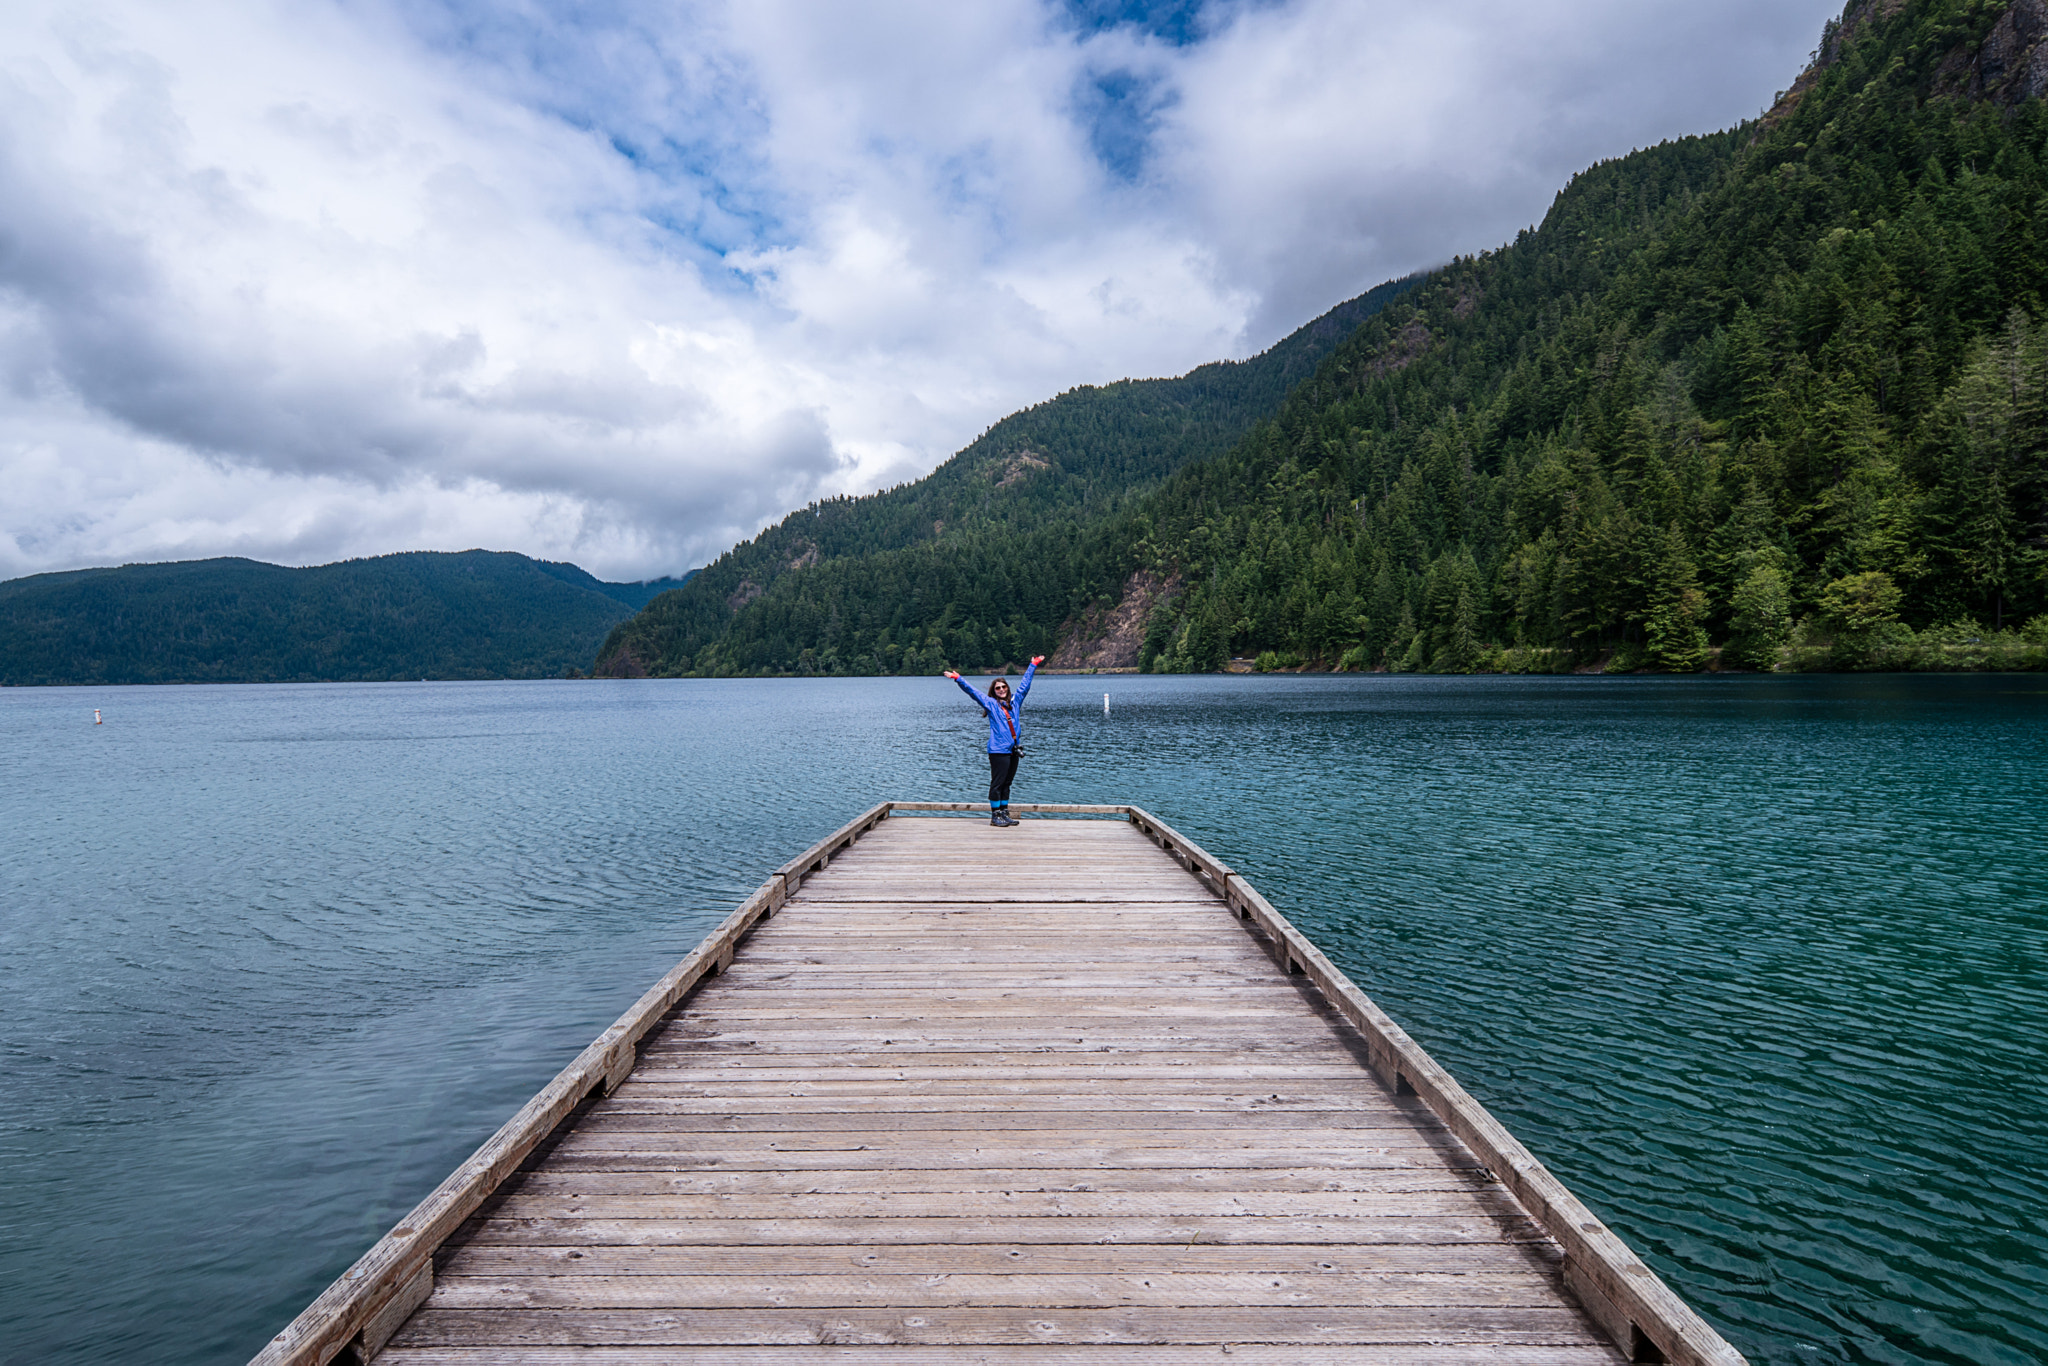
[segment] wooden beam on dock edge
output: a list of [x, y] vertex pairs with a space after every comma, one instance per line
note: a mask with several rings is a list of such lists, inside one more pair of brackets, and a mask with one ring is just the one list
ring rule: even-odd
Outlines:
[[[1509, 1191], [1564, 1252], [1564, 1281], [1631, 1362], [1667, 1362], [1677, 1366], [1747, 1366], [1741, 1354], [1710, 1327], [1518, 1141], [1243, 877], [1147, 811], [1133, 806], [1012, 803], [1012, 813], [1126, 819], [1198, 878], [1268, 946], [1281, 968], [1308, 981], [1364, 1036], [1375, 1072], [1391, 1090], [1415, 1094]], [[881, 802], [776, 869], [771, 877], [261, 1351], [250, 1366], [313, 1366], [369, 1362], [433, 1290], [433, 1254], [581, 1104], [616, 1089], [634, 1069], [639, 1042], [701, 983], [729, 966], [739, 941], [836, 855], [892, 814], [980, 813], [985, 803]]]

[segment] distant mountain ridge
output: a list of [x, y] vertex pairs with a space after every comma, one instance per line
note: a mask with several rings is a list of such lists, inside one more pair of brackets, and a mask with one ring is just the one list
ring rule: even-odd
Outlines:
[[[1004, 418], [923, 479], [869, 495], [826, 500], [796, 512], [708, 565], [683, 591], [662, 596], [605, 642], [596, 671], [618, 675], [798, 671], [801, 652], [836, 609], [852, 635], [834, 642], [827, 660], [814, 649], [808, 672], [892, 672], [941, 662], [927, 642], [933, 629], [954, 632], [989, 659], [1048, 651], [1060, 623], [1120, 579], [1114, 565], [1077, 577], [1065, 571], [1075, 528], [1102, 524], [1190, 464], [1220, 455], [1279, 406], [1357, 328], [1416, 284], [1413, 278], [1387, 282], [1320, 315], [1256, 357], [1205, 364], [1181, 376], [1081, 386]], [[995, 543], [1019, 557], [994, 564], [982, 552]], [[1059, 557], [1059, 573], [1033, 573], [1031, 563]], [[857, 626], [843, 616], [856, 602], [863, 621]]]
[[633, 584], [605, 583], [572, 564], [536, 560], [514, 553], [474, 550], [457, 553], [411, 552], [296, 569], [233, 557], [68, 571], [0, 581], [0, 685], [28, 685], [530, 678], [563, 676], [587, 664], [610, 627], [688, 577]]
[[626, 582], [611, 582], [599, 580], [572, 563], [534, 560], [541, 571], [566, 583], [601, 593], [637, 611], [655, 596], [681, 587], [688, 583], [697, 571], [691, 570], [679, 576], [663, 576], [657, 579]]

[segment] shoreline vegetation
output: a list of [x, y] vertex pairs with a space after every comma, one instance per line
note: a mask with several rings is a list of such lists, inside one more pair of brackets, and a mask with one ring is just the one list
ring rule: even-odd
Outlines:
[[[1996, 632], [1965, 622], [1915, 632], [1904, 626], [1860, 637], [1804, 625], [1767, 660], [1743, 655], [1721, 646], [1710, 649], [1700, 668], [1689, 672], [1722, 674], [1896, 672], [2026, 672], [2048, 670], [2048, 616], [2034, 618], [2024, 629]], [[1628, 644], [1592, 655], [1572, 649], [1486, 646], [1468, 663], [1437, 662], [1382, 665], [1371, 672], [1433, 674], [1528, 674], [1675, 675], [1654, 665], [1640, 646]], [[1233, 672], [1363, 672], [1357, 659], [1329, 664], [1276, 653], [1231, 662]]]
[[[1191, 670], [1162, 657], [1149, 666], [1117, 665], [1040, 666], [1041, 676], [1131, 676], [1174, 674], [1364, 673], [1438, 675], [1650, 675], [1846, 673], [2007, 673], [2048, 671], [2048, 613], [2018, 628], [1993, 632], [1967, 620], [1917, 632], [1893, 619], [1859, 631], [1819, 622], [1802, 622], [1764, 657], [1729, 647], [1709, 647], [1697, 668], [1679, 673], [1660, 667], [1637, 642], [1591, 652], [1567, 648], [1478, 645], [1469, 658], [1405, 659], [1368, 665], [1357, 650], [1333, 660], [1277, 651], [1229, 658], [1220, 669]], [[743, 678], [922, 677], [922, 673], [807, 672], [670, 676]], [[961, 667], [961, 672], [989, 676], [1016, 676], [1022, 670], [1013, 660], [992, 665]], [[645, 674], [585, 674], [584, 678], [649, 677]]]

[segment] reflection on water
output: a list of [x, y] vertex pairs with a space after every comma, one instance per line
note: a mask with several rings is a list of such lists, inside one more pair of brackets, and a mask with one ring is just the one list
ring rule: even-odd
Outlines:
[[[1745, 679], [1041, 678], [1017, 800], [1137, 801], [1246, 872], [1756, 1362], [2032, 1362], [2048, 1358], [2048, 877], [2048, 685], [2030, 677]], [[978, 713], [939, 679], [5, 690], [0, 707], [0, 1361], [244, 1360], [779, 862], [877, 798], [973, 798], [986, 778]]]

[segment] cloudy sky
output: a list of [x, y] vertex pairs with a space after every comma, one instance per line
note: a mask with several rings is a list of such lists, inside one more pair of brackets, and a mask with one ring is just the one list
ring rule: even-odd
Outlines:
[[1756, 115], [1795, 76], [1840, 0], [741, 0], [7, 0], [0, 61], [0, 574], [235, 553], [295, 565], [405, 549], [509, 548], [629, 579], [687, 569], [808, 500], [919, 476], [1004, 414], [1078, 383], [1181, 372], [1208, 359], [1252, 354], [1327, 307], [1383, 280], [1498, 244], [1541, 216], [1559, 185], [1590, 160]]

